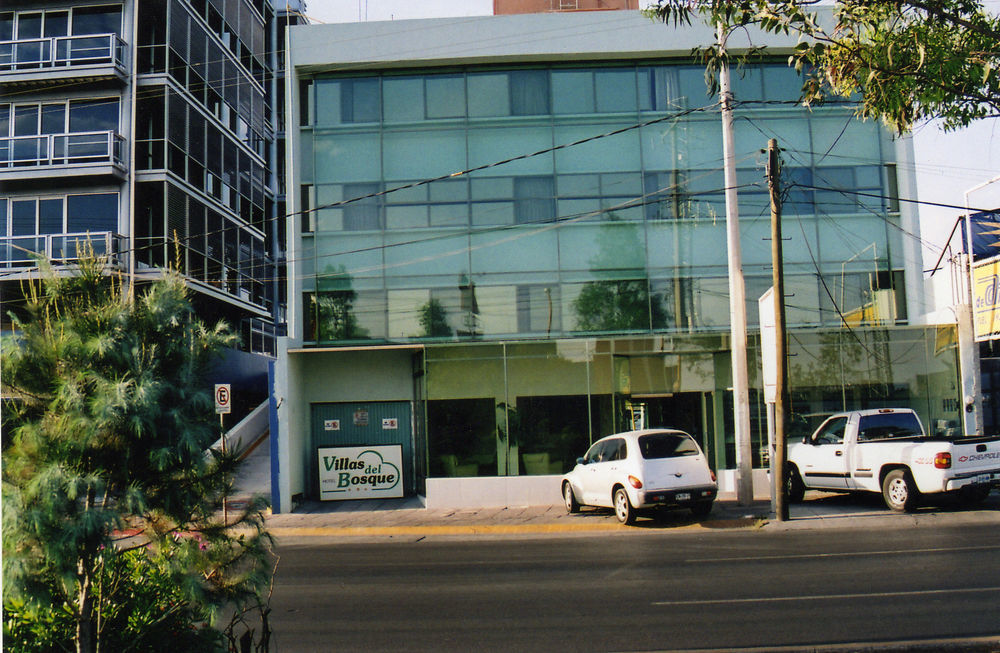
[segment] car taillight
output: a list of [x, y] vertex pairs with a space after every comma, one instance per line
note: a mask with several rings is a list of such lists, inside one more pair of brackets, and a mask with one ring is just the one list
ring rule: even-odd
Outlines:
[[712, 482], [717, 482], [717, 478], [716, 474], [714, 470], [710, 470], [710, 474]]
[[633, 488], [637, 489], [641, 489], [643, 485], [640, 479], [634, 476], [629, 475], [627, 479], [629, 483]]
[[935, 468], [940, 469], [947, 469], [952, 467], [952, 458], [950, 452], [940, 452], [935, 455], [934, 464]]

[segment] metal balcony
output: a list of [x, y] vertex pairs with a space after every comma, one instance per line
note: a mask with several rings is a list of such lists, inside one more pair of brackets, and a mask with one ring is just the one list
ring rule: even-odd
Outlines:
[[0, 181], [60, 176], [81, 176], [110, 175], [122, 179], [125, 175], [125, 138], [113, 131], [100, 131], [8, 137], [0, 138]]
[[0, 41], [0, 86], [17, 85], [43, 85], [48, 82], [72, 78], [77, 81], [90, 79], [95, 81], [116, 78], [124, 83], [127, 72], [126, 59], [127, 47], [124, 41], [115, 34], [103, 34]]
[[18, 269], [28, 270], [37, 267], [37, 257], [41, 256], [48, 259], [55, 265], [60, 265], [74, 263], [91, 250], [96, 256], [107, 256], [112, 267], [116, 267], [121, 264], [121, 260], [127, 253], [124, 246], [125, 237], [111, 232], [94, 232], [90, 233], [45, 234], [25, 236], [14, 236], [0, 237], [0, 268], [9, 270]]

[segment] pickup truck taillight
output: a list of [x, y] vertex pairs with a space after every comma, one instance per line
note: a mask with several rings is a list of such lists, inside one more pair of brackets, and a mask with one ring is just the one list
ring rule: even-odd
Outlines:
[[946, 469], [951, 468], [952, 464], [951, 452], [940, 452], [935, 455], [934, 462], [935, 469]]

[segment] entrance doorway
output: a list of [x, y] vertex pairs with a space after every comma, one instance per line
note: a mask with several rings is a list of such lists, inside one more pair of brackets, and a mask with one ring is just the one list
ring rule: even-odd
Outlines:
[[417, 481], [415, 474], [414, 449], [412, 422], [412, 407], [410, 402], [354, 402], [311, 404], [311, 444], [307, 457], [306, 466], [311, 498], [317, 501], [320, 497], [318, 449], [329, 447], [361, 447], [385, 445], [400, 445], [402, 452], [402, 478], [405, 497], [416, 494]]

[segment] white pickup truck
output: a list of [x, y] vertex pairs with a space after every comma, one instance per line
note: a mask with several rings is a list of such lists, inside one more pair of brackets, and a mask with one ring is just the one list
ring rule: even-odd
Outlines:
[[917, 415], [912, 410], [887, 408], [840, 413], [831, 416], [810, 436], [789, 445], [786, 478], [789, 501], [800, 501], [807, 489], [881, 492], [887, 506], [894, 511], [913, 511], [924, 494], [955, 492], [970, 503], [985, 500], [993, 487], [1000, 487], [1000, 437], [927, 437]]

